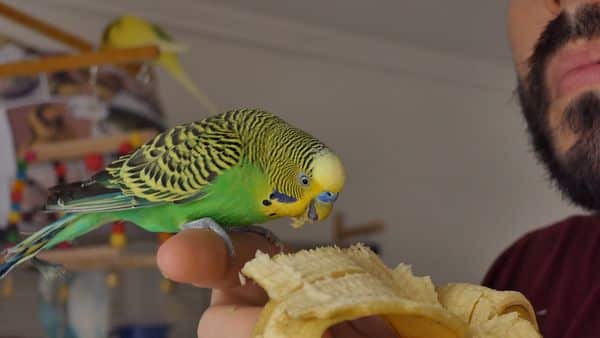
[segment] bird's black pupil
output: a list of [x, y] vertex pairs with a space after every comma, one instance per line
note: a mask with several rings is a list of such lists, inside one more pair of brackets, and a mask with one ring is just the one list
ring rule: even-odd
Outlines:
[[303, 184], [308, 184], [308, 179], [307, 178], [303, 178], [302, 181]]

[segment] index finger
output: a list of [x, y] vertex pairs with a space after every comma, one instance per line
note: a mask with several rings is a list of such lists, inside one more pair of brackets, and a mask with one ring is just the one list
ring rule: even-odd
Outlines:
[[228, 254], [223, 240], [211, 230], [199, 230], [187, 229], [173, 236], [161, 245], [157, 254], [157, 262], [160, 270], [166, 277], [176, 282], [187, 283], [202, 287], [217, 289], [226, 289], [240, 286], [239, 273], [244, 264], [255, 256], [257, 249], [271, 255], [279, 253], [280, 249], [261, 236], [253, 233], [241, 232], [228, 233], [235, 247], [236, 256], [232, 261]]

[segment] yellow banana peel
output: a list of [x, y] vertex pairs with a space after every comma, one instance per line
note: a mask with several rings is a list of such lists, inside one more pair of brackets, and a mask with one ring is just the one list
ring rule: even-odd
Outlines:
[[242, 270], [244, 276], [251, 279], [265, 289], [270, 299], [264, 308], [254, 330], [254, 338], [320, 338], [329, 327], [342, 322], [370, 316], [381, 316], [400, 337], [407, 338], [535, 338], [540, 337], [535, 315], [531, 305], [521, 293], [510, 291], [497, 291], [477, 285], [461, 283], [435, 286], [429, 277], [416, 277], [409, 266], [403, 263], [391, 270], [368, 248], [359, 244], [346, 249], [326, 247], [300, 251], [292, 254], [281, 254], [271, 257], [259, 251], [253, 260], [246, 263]]

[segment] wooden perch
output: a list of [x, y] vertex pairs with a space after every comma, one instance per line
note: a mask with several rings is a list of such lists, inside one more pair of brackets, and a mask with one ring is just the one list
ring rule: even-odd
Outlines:
[[[122, 143], [130, 140], [133, 134], [120, 134], [104, 137], [88, 138], [55, 142], [37, 145], [30, 148], [19, 154], [22, 159], [25, 153], [29, 151], [33, 152], [35, 156], [31, 163], [51, 161], [57, 160], [58, 161], [81, 158], [93, 152], [98, 153], [105, 154], [117, 151], [119, 147]], [[140, 137], [140, 142], [146, 142], [158, 133], [153, 130], [140, 130], [138, 133]]]
[[94, 46], [90, 43], [53, 25], [31, 16], [15, 8], [0, 2], [0, 14], [11, 20], [32, 30], [36, 31], [49, 38], [62, 43], [80, 51], [91, 51]]
[[381, 232], [384, 228], [383, 222], [377, 221], [372, 221], [365, 224], [360, 225], [349, 228], [344, 225], [344, 216], [340, 213], [336, 213], [334, 220], [333, 229], [333, 238], [334, 242], [338, 242], [348, 238], [362, 235], [366, 235]]
[[41, 59], [20, 61], [11, 63], [0, 64], [0, 77], [4, 77], [22, 75], [35, 75], [39, 73], [45, 73], [65, 70], [84, 69], [95, 65], [124, 64], [156, 59], [159, 55], [159, 49], [155, 46], [116, 49], [109, 49], [96, 52], [86, 52], [78, 54], [48, 57]]
[[88, 246], [79, 248], [55, 249], [44, 251], [39, 254], [39, 258], [63, 265], [68, 270], [74, 271], [79, 270], [109, 269], [146, 268], [153, 268], [157, 266], [155, 254], [145, 253], [135, 253], [105, 245], [97, 245], [95, 246]]
[[76, 54], [46, 57], [42, 59], [22, 61], [0, 65], [0, 77], [24, 75], [36, 75], [40, 73], [54, 72], [63, 70], [82, 69], [97, 65], [115, 64], [130, 64], [143, 61], [156, 59], [159, 55], [159, 50], [157, 46], [145, 46], [133, 48], [112, 49], [93, 51], [94, 45], [83, 39], [47, 22], [41, 20], [6, 4], [0, 2], [0, 14], [12, 21], [38, 32], [47, 37], [74, 48], [81, 53]]

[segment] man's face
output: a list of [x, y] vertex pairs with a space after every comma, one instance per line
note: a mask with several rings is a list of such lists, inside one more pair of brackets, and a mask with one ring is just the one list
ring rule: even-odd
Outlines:
[[518, 77], [518, 94], [534, 148], [538, 157], [546, 167], [552, 179], [566, 196], [579, 205], [589, 209], [600, 210], [600, 0], [510, 0], [508, 17], [508, 32]]

